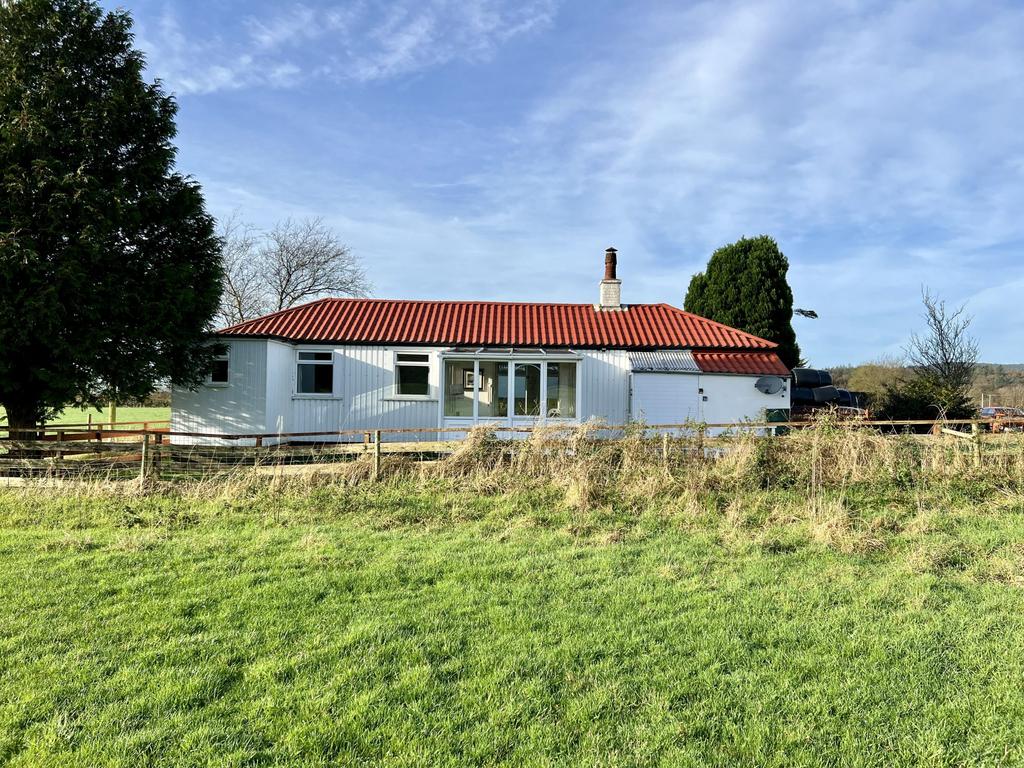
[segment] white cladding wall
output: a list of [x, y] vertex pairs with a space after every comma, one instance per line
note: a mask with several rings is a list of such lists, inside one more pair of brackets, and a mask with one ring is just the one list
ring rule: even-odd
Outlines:
[[629, 399], [631, 366], [627, 352], [620, 350], [603, 351], [585, 350], [580, 352], [582, 359], [580, 364], [578, 386], [582, 387], [580, 420], [584, 421], [591, 418], [602, 419], [611, 425], [624, 425], [629, 419]]
[[[411, 399], [394, 396], [395, 376], [394, 360], [396, 350], [430, 354], [431, 362], [429, 380], [431, 392], [438, 392], [438, 349], [371, 346], [348, 346], [334, 349], [335, 361], [334, 397], [329, 399], [292, 396], [288, 432], [304, 432], [328, 430], [359, 430], [429, 428], [437, 427], [439, 407], [436, 397]], [[279, 377], [289, 382], [289, 392], [294, 391], [295, 351], [293, 347], [287, 369], [277, 372]], [[436, 440], [436, 433], [423, 433], [419, 435], [383, 435], [384, 440]], [[344, 440], [357, 439], [347, 435]]]
[[271, 340], [266, 342], [267, 365], [268, 373], [266, 395], [266, 432], [277, 434], [291, 431], [289, 425], [294, 383], [294, 371], [286, 375], [294, 366], [295, 350], [291, 345]]
[[[267, 357], [265, 340], [240, 340], [229, 345], [228, 354], [229, 381], [227, 386], [201, 386], [195, 391], [175, 388], [172, 393], [171, 431], [242, 434], [263, 433], [266, 428]], [[184, 442], [175, 438], [174, 442]]]
[[700, 374], [700, 384], [707, 399], [703, 404], [703, 421], [708, 424], [719, 423], [732, 423], [747, 420], [759, 421], [763, 418], [765, 409], [789, 408], [790, 404], [789, 386], [788, 381], [781, 392], [774, 395], [766, 395], [755, 389], [754, 384], [759, 377], [752, 376], [714, 374]]
[[[439, 427], [440, 407], [435, 395], [439, 390], [441, 348], [373, 346], [319, 347], [311, 345], [300, 349], [331, 350], [335, 356], [334, 391], [330, 397], [295, 395], [296, 353], [300, 347], [269, 340], [236, 340], [229, 345], [229, 387], [203, 386], [196, 392], [174, 391], [172, 425], [175, 431], [234, 433], [282, 433]], [[580, 389], [580, 421], [596, 417], [616, 426], [630, 420], [632, 374], [627, 351], [582, 350], [577, 384]], [[703, 421], [733, 421], [758, 417], [764, 408], [788, 407], [788, 395], [764, 396], [752, 387], [756, 377], [700, 375], [700, 383], [709, 399], [703, 405]], [[395, 351], [429, 353], [431, 358], [429, 381], [433, 396], [424, 400], [395, 397]], [[418, 439], [407, 435], [385, 435], [385, 439], [402, 440]], [[425, 440], [438, 439], [433, 431], [417, 436]], [[335, 439], [352, 440], [358, 437], [346, 434]], [[667, 378], [688, 374], [658, 374]]]
[[648, 424], [678, 424], [701, 421], [703, 412], [700, 392], [700, 375], [693, 373], [637, 373], [633, 374], [631, 415], [634, 420], [642, 421]]
[[[239, 340], [229, 344], [229, 387], [203, 385], [196, 391], [174, 390], [172, 407], [172, 424], [175, 431], [222, 433], [229, 434], [249, 433], [272, 434], [345, 430], [367, 430], [401, 428], [430, 428], [438, 426], [439, 404], [435, 398], [404, 399], [394, 397], [394, 350], [425, 352], [431, 354], [430, 385], [433, 392], [438, 390], [438, 349], [374, 347], [346, 347], [302, 346], [303, 350], [330, 350], [335, 354], [334, 391], [330, 397], [295, 395], [296, 357], [298, 347], [271, 340]], [[390, 440], [436, 439], [436, 433], [428, 432], [417, 436], [385, 435]], [[182, 439], [175, 442], [219, 443], [216, 439]], [[340, 440], [359, 440], [357, 435], [345, 435], [334, 438]], [[325, 436], [309, 440], [331, 439]]]
[[708, 424], [764, 420], [765, 410], [789, 408], [788, 383], [780, 393], [769, 395], [759, 392], [754, 385], [759, 377], [742, 375], [680, 373], [636, 373], [633, 378], [632, 401], [634, 418], [650, 424], [675, 424], [690, 421], [698, 421]]

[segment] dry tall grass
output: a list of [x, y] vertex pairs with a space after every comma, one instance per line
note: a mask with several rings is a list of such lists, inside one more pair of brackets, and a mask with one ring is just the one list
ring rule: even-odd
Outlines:
[[882, 434], [865, 429], [851, 430], [825, 417], [810, 428], [779, 437], [742, 433], [708, 439], [699, 430], [665, 437], [637, 424], [611, 440], [600, 423], [540, 428], [524, 439], [501, 440], [493, 428], [477, 427], [449, 457], [426, 461], [386, 453], [376, 474], [372, 454], [354, 460], [297, 467], [252, 466], [188, 480], [140, 482], [108, 479], [9, 490], [0, 494], [0, 514], [6, 493], [39, 500], [19, 507], [38, 515], [76, 515], [84, 500], [102, 498], [123, 503], [125, 528], [137, 517], [171, 525], [187, 524], [197, 507], [284, 518], [293, 513], [309, 519], [342, 508], [368, 508], [385, 518], [409, 497], [424, 499], [417, 516], [443, 521], [486, 497], [531, 497], [543, 500], [537, 504], [564, 510], [575, 530], [616, 529], [646, 515], [671, 517], [675, 524], [714, 524], [726, 536], [753, 537], [767, 546], [783, 546], [784, 532], [797, 526], [809, 540], [841, 550], [871, 551], [896, 534], [927, 531], [938, 509], [952, 509], [966, 498], [985, 498], [986, 509], [1024, 511], [1024, 436], [989, 436], [978, 467], [972, 443], [963, 438]]

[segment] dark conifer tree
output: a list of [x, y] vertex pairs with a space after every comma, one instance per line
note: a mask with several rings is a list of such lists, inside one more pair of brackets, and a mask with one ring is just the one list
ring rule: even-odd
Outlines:
[[779, 357], [790, 368], [800, 365], [800, 352], [792, 325], [793, 307], [792, 291], [787, 281], [788, 261], [771, 237], [764, 235], [753, 238], [744, 238], [718, 249], [712, 254], [705, 272], [696, 274], [691, 280], [684, 302], [686, 310], [777, 343]]
[[144, 56], [134, 48], [129, 14], [120, 11], [106, 12], [90, 0], [22, 0], [0, 3], [0, 385], [0, 400], [12, 427], [32, 426], [69, 403], [98, 404], [113, 396], [143, 397], [161, 380], [190, 385], [202, 378], [210, 356], [206, 330], [217, 308], [222, 271], [219, 242], [197, 183], [175, 170], [175, 102], [156, 84], [143, 80]]

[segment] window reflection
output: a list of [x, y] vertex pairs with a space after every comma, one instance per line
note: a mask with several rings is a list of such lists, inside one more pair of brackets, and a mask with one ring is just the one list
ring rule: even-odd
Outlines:
[[516, 363], [515, 368], [515, 391], [514, 414], [518, 416], [540, 416], [540, 409], [541, 363]]
[[445, 366], [445, 388], [444, 411], [445, 416], [454, 417], [473, 417], [473, 398], [474, 394], [473, 385], [474, 360], [447, 360]]
[[479, 399], [478, 413], [480, 418], [505, 418], [508, 414], [508, 362], [480, 361], [479, 368], [478, 395]]
[[576, 363], [547, 363], [547, 394], [546, 416], [550, 418], [576, 418]]

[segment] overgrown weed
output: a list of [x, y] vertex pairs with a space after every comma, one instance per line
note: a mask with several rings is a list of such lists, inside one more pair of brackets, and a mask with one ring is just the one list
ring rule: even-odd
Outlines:
[[[250, 468], [187, 481], [65, 483], [57, 488], [28, 486], [0, 491], [0, 526], [40, 525], [70, 529], [108, 526], [123, 531], [119, 547], [140, 550], [159, 540], [136, 535], [140, 531], [174, 532], [209, 521], [263, 520], [268, 525], [312, 524], [342, 519], [377, 528], [475, 523], [502, 535], [520, 528], [544, 527], [611, 544], [637, 532], [676, 528], [714, 530], [725, 539], [749, 541], [780, 552], [802, 541], [848, 554], [864, 555], [953, 532], [986, 516], [1024, 513], [1024, 439], [1005, 439], [979, 469], [963, 440], [850, 430], [826, 416], [809, 428], [776, 438], [746, 432], [709, 439], [699, 427], [665, 437], [636, 424], [611, 440], [600, 422], [536, 429], [527, 439], [502, 439], [494, 427], [478, 427], [445, 459], [421, 462], [386, 454], [376, 474], [372, 455], [344, 463], [293, 468]], [[925, 548], [912, 544], [908, 562], [914, 571], [955, 570], [963, 557], [932, 542]], [[1017, 550], [1007, 549], [999, 554], [1001, 580], [1015, 584], [1019, 561]]]

